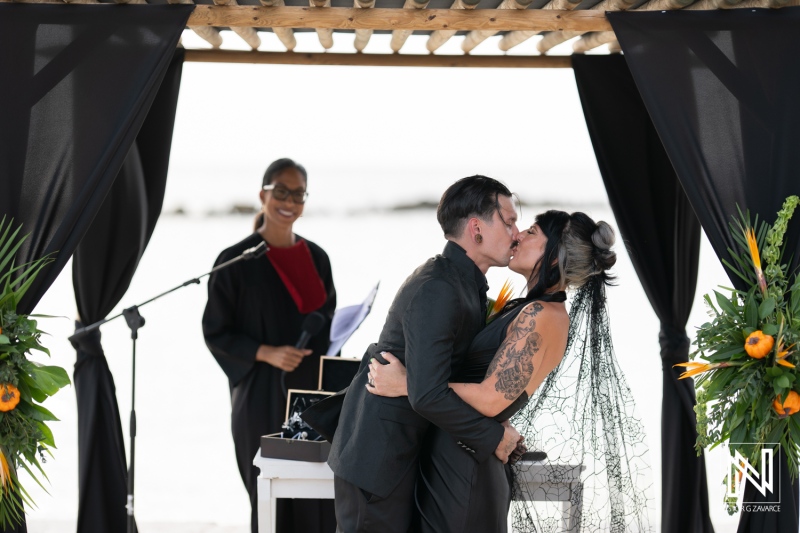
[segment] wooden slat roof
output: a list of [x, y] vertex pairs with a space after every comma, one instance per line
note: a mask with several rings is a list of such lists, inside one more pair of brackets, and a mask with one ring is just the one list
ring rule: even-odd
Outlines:
[[[544, 56], [556, 45], [572, 40], [574, 53], [583, 53], [605, 45], [611, 53], [619, 51], [619, 46], [605, 15], [606, 11], [641, 10], [778, 8], [800, 5], [800, 0], [100, 0], [70, 0], [82, 4], [134, 3], [139, 4], [193, 3], [197, 6], [187, 25], [213, 48], [187, 50], [187, 60], [263, 63], [342, 65], [433, 66], [458, 66], [526, 68], [535, 67], [562, 68], [571, 66], [567, 56]], [[367, 47], [373, 34], [392, 33], [391, 47], [384, 50], [369, 49], [370, 54], [352, 53], [292, 53], [296, 45], [294, 32], [316, 31], [323, 48], [330, 49], [338, 33], [356, 33], [353, 52], [360, 52]], [[464, 55], [399, 54], [410, 35], [426, 36], [428, 50], [432, 52], [456, 35]], [[275, 32], [287, 52], [256, 52], [261, 44], [259, 33]], [[536, 45], [540, 54], [504, 55], [507, 51], [535, 36], [542, 36]], [[241, 52], [219, 49], [226, 39], [237, 39], [246, 43], [253, 52]], [[496, 43], [483, 45], [483, 56], [468, 55], [478, 44], [495, 36]], [[21, 0], [39, 3], [62, 3], [58, 0]], [[485, 55], [488, 46], [496, 46], [496, 55]], [[235, 34], [224, 38], [220, 31], [232, 29]]]

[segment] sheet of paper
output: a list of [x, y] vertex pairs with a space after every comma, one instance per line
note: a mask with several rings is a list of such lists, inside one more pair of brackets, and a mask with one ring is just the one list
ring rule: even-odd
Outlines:
[[361, 304], [344, 307], [336, 310], [331, 324], [330, 341], [331, 343], [327, 355], [334, 356], [338, 354], [345, 343], [357, 329], [370, 312], [379, 287], [379, 281]]

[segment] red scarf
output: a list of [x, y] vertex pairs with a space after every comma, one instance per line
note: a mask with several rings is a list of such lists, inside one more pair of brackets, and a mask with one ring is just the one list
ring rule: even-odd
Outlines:
[[303, 240], [299, 240], [295, 245], [287, 248], [270, 247], [266, 254], [290, 294], [301, 314], [307, 314], [317, 310], [326, 302], [327, 295], [324, 285], [315, 266], [307, 243]]

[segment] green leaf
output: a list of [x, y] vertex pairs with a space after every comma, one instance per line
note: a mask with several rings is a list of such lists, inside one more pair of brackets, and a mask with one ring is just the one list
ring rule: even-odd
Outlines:
[[717, 291], [714, 291], [716, 298], [718, 304], [722, 310], [730, 315], [735, 316], [739, 316], [738, 308], [726, 297]]
[[708, 360], [714, 362], [718, 362], [723, 360], [727, 360], [733, 356], [740, 353], [744, 352], [744, 344], [740, 345], [732, 345], [720, 346], [718, 351], [708, 357]]
[[769, 316], [775, 310], [776, 304], [775, 299], [770, 297], [763, 301], [759, 307], [758, 312], [759, 318], [762, 320]]
[[10, 344], [10, 339], [4, 334], [0, 334], [0, 345], [6, 344]]
[[717, 309], [713, 304], [709, 295], [705, 294], [703, 297], [708, 306], [712, 309], [715, 314], [715, 315], [719, 315], [720, 313]]
[[30, 374], [38, 388], [50, 397], [63, 387], [71, 383], [71, 382], [66, 372], [63, 368], [55, 366], [41, 366], [32, 362], [33, 363], [30, 369]]
[[44, 436], [44, 437], [40, 442], [52, 448], [56, 448], [53, 435], [51, 430], [45, 423], [41, 422], [37, 422], [37, 426]]
[[38, 402], [43, 402], [49, 396], [39, 389], [34, 380], [28, 375], [24, 373], [21, 373], [18, 385], [22, 398], [25, 399], [31, 398]]
[[745, 318], [748, 329], [758, 327], [759, 308], [755, 301], [753, 294], [752, 293], [747, 296], [745, 308]]
[[775, 336], [778, 332], [778, 327], [774, 324], [764, 324], [761, 331], [766, 335]]
[[791, 382], [789, 378], [789, 377], [784, 374], [780, 376], [775, 380], [774, 385], [777, 387], [785, 388], [789, 388], [791, 386]]
[[17, 408], [24, 414], [37, 421], [58, 421], [59, 419], [51, 412], [45, 408], [39, 405], [33, 404], [23, 400], [20, 403]]

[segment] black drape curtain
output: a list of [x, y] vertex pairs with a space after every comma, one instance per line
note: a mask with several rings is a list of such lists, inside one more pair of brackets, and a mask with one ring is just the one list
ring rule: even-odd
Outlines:
[[[80, 320], [75, 326], [87, 325], [106, 318], [125, 293], [156, 224], [163, 201], [184, 53], [181, 49], [176, 51], [149, 112], [117, 178], [96, 217], [75, 252], [73, 263], [73, 281]], [[125, 450], [114, 382], [100, 340], [99, 329], [73, 342], [77, 352], [74, 381], [78, 405], [79, 473], [79, 503], [77, 533], [96, 533], [126, 530], [127, 479]], [[130, 357], [127, 353], [115, 355]]]
[[65, 5], [0, 4], [0, 75], [5, 82], [0, 84], [0, 175], [4, 187], [0, 199], [0, 212], [23, 224], [23, 232], [32, 234], [18, 253], [18, 261], [28, 261], [52, 252], [58, 252], [55, 262], [42, 271], [17, 308], [25, 314], [31, 311], [71, 256], [95, 216], [120, 169], [150, 107], [193, 6], [122, 5], [105, 7]]
[[[737, 213], [737, 205], [772, 223], [786, 196], [800, 193], [800, 88], [800, 8], [785, 8], [778, 10], [749, 9], [694, 12], [609, 13], [608, 17], [619, 40], [639, 91], [680, 181], [715, 251], [720, 258], [728, 258], [727, 248], [736, 249], [727, 227], [732, 215]], [[796, 483], [781, 492], [781, 513], [743, 513], [738, 531], [798, 531], [798, 487]], [[792, 271], [800, 264], [800, 217], [794, 216], [786, 237], [787, 257], [792, 257]], [[729, 271], [730, 282], [742, 289], [743, 282]]]
[[[0, 214], [14, 218], [30, 236], [18, 253], [20, 263], [57, 251], [57, 260], [42, 272], [17, 308], [21, 313], [30, 313], [76, 249], [100, 209], [129, 153], [136, 154], [133, 144], [154, 101], [193, 6], [148, 6], [124, 5], [103, 7], [18, 4], [0, 4], [0, 77], [7, 82], [0, 85], [0, 178], [4, 190], [0, 197]], [[139, 148], [141, 172], [151, 172], [166, 164], [157, 157], [144, 156], [154, 148], [149, 144]], [[146, 191], [151, 205], [159, 205], [161, 193]], [[125, 176], [137, 165], [134, 154], [126, 163]], [[86, 339], [87, 354], [98, 354], [97, 345]], [[147, 209], [147, 227], [154, 223], [157, 211]], [[97, 247], [85, 253], [103, 257], [108, 250]], [[76, 389], [80, 397], [81, 379], [76, 373]], [[87, 313], [94, 313], [93, 303], [85, 303]], [[147, 237], [135, 243], [142, 250]], [[136, 261], [128, 262], [128, 269], [135, 269]], [[123, 531], [115, 527], [104, 531]], [[98, 505], [91, 512], [101, 512]], [[15, 531], [25, 531], [25, 524]]]
[[708, 496], [704, 457], [698, 457], [694, 448], [696, 438], [694, 405], [695, 397], [692, 382], [678, 381], [679, 371], [672, 368], [675, 363], [687, 361], [690, 343], [685, 330], [696, 289], [700, 236], [700, 225], [679, 183], [622, 56], [586, 56], [574, 55], [573, 68], [588, 128], [600, 170], [620, 232], [640, 281], [661, 323], [660, 340], [663, 371], [662, 436], [662, 494], [661, 531], [666, 533], [713, 532], [708, 511]]

